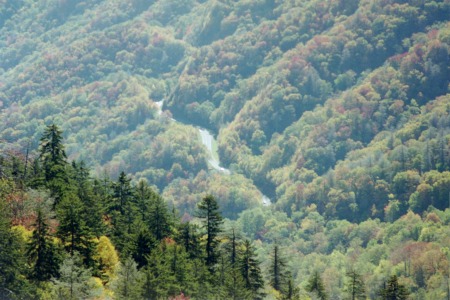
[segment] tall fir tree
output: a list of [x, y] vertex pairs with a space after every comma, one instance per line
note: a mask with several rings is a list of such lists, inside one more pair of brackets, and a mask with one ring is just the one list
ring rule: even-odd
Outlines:
[[198, 259], [202, 257], [202, 250], [201, 246], [199, 230], [198, 225], [192, 224], [189, 222], [179, 224], [179, 228], [177, 237], [177, 242], [184, 246], [185, 251], [188, 255], [190, 259]]
[[145, 180], [140, 180], [137, 185], [136, 188], [136, 203], [138, 214], [139, 214], [142, 221], [147, 220], [149, 216], [149, 211], [152, 203], [157, 195]]
[[73, 194], [67, 194], [58, 206], [57, 212], [57, 216], [60, 223], [57, 230], [57, 235], [61, 240], [67, 252], [72, 256], [77, 251], [83, 258], [85, 265], [91, 268], [95, 268], [95, 262], [94, 257], [96, 254], [96, 246], [94, 240], [94, 236], [90, 228], [86, 224], [83, 213], [84, 209], [83, 204], [77, 196]]
[[233, 267], [235, 267], [238, 259], [237, 249], [238, 247], [238, 238], [235, 231], [235, 228], [232, 228], [232, 232], [230, 237], [229, 248], [230, 258], [230, 262]]
[[112, 240], [123, 257], [130, 255], [133, 250], [133, 243], [136, 232], [134, 224], [137, 219], [139, 219], [134, 201], [135, 194], [131, 183], [131, 179], [127, 178], [125, 173], [121, 172], [117, 181], [112, 184], [113, 195], [108, 211], [111, 220]]
[[170, 256], [171, 264], [171, 270], [180, 289], [184, 294], [189, 295], [195, 291], [196, 287], [195, 278], [192, 274], [193, 269], [192, 262], [184, 249], [184, 247], [173, 242], [169, 245], [168, 250]]
[[320, 300], [327, 300], [328, 298], [322, 279], [318, 271], [316, 270], [310, 277], [308, 281], [308, 283], [305, 290], [311, 293], [315, 293], [318, 296]]
[[379, 293], [383, 300], [404, 300], [408, 299], [409, 292], [407, 291], [406, 287], [398, 282], [398, 278], [396, 275], [392, 275], [389, 279], [385, 285], [380, 291], [380, 293]]
[[221, 265], [221, 270], [223, 267], [223, 272], [221, 280], [221, 289], [219, 293], [224, 299], [241, 300], [249, 299], [253, 299], [252, 294], [250, 290], [246, 288], [246, 284], [238, 267], [232, 265], [229, 261], [228, 264], [225, 260]]
[[103, 178], [94, 178], [92, 185], [92, 191], [95, 197], [100, 203], [103, 207], [103, 213], [111, 212], [110, 211], [110, 206], [113, 201], [112, 199], [113, 197], [113, 184], [107, 174], [103, 174]]
[[239, 264], [240, 270], [245, 283], [246, 288], [251, 291], [253, 299], [261, 299], [264, 297], [264, 293], [262, 291], [264, 287], [264, 282], [259, 264], [254, 248], [249, 240], [245, 240], [242, 246], [242, 254], [240, 255]]
[[174, 263], [171, 251], [168, 251], [169, 248], [167, 243], [164, 239], [152, 252], [149, 257], [149, 265], [144, 270], [145, 277], [144, 282], [144, 299], [166, 299], [170, 296], [177, 294], [180, 290], [180, 286], [178, 285], [176, 277], [173, 271], [174, 269]]
[[55, 199], [55, 205], [58, 204], [69, 187], [69, 180], [66, 168], [67, 166], [67, 158], [62, 140], [63, 140], [62, 131], [54, 123], [46, 128], [40, 140], [39, 154], [39, 158], [42, 164], [43, 176], [45, 185], [51, 192], [52, 197]]
[[149, 216], [147, 221], [150, 230], [153, 234], [155, 238], [159, 241], [166, 237], [170, 235], [172, 228], [172, 215], [170, 214], [166, 204], [164, 200], [161, 196], [157, 195], [151, 203], [149, 211]]
[[206, 254], [205, 263], [212, 274], [214, 271], [214, 265], [217, 263], [218, 255], [217, 247], [219, 242], [218, 237], [222, 230], [221, 226], [223, 222], [222, 218], [217, 201], [212, 195], [208, 195], [202, 199], [202, 200], [198, 205], [198, 210], [197, 217], [201, 219], [203, 223], [203, 227], [206, 231], [206, 237], [205, 252]]
[[142, 225], [139, 231], [136, 235], [135, 240], [135, 244], [132, 251], [132, 257], [137, 263], [139, 269], [146, 266], [148, 263], [148, 259], [151, 252], [157, 245], [157, 241], [151, 232], [142, 224]]
[[284, 300], [299, 300], [300, 298], [299, 292], [299, 288], [295, 286], [293, 278], [292, 277], [288, 279], [286, 291], [282, 296], [281, 299]]
[[347, 281], [345, 285], [345, 292], [348, 294], [347, 299], [354, 300], [362, 299], [366, 299], [366, 294], [363, 280], [361, 274], [357, 273], [353, 268], [346, 273], [347, 279]]
[[72, 164], [73, 182], [76, 187], [76, 194], [83, 204], [84, 209], [83, 212], [84, 219], [86, 223], [86, 226], [90, 228], [93, 233], [96, 237], [103, 235], [105, 230], [103, 222], [103, 215], [104, 211], [102, 202], [100, 197], [96, 195], [93, 190], [93, 185], [90, 178], [89, 174], [89, 170], [85, 165], [84, 161], [78, 162], [73, 161]]
[[280, 253], [279, 247], [278, 245], [274, 245], [270, 267], [269, 274], [269, 281], [270, 285], [276, 290], [283, 293], [285, 289], [288, 277], [288, 273], [286, 264], [285, 260]]
[[91, 271], [83, 266], [82, 259], [78, 252], [74, 252], [73, 255], [67, 257], [62, 263], [59, 270], [60, 277], [52, 279], [53, 283], [52, 289], [53, 291], [53, 299], [65, 299], [69, 300], [92, 299], [101, 292], [96, 288], [95, 283], [91, 276]]
[[27, 247], [27, 254], [31, 267], [30, 279], [37, 281], [47, 281], [54, 277], [58, 277], [58, 270], [60, 261], [60, 257], [57, 248], [53, 242], [48, 230], [48, 225], [43, 212], [39, 207], [37, 211], [37, 216], [33, 232]]
[[125, 172], [122, 171], [119, 176], [118, 181], [113, 183], [113, 197], [111, 205], [109, 209], [119, 211], [123, 216], [125, 213], [126, 205], [133, 201], [134, 196], [134, 192], [131, 184], [131, 180], [126, 176]]
[[138, 300], [143, 298], [141, 297], [142, 289], [142, 274], [138, 271], [136, 262], [130, 257], [129, 257], [120, 263], [117, 271], [117, 275], [116, 279], [112, 283], [112, 289], [114, 292], [114, 299]]

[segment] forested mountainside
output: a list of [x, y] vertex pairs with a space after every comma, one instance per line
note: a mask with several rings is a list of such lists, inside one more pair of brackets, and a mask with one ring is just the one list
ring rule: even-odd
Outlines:
[[[450, 1], [338, 0], [329, 1], [219, 0], [92, 0], [4, 0], [0, 8], [0, 145], [2, 161], [2, 205], [14, 209], [14, 201], [27, 199], [29, 193], [45, 193], [29, 199], [51, 199], [58, 202], [53, 185], [40, 177], [39, 163], [43, 163], [41, 138], [53, 123], [61, 130], [68, 164], [66, 172], [73, 173], [83, 163], [89, 185], [101, 180], [108, 189], [124, 177], [135, 190], [143, 180], [174, 209], [174, 220], [195, 221], [198, 204], [212, 194], [227, 224], [255, 243], [266, 285], [258, 295], [245, 293], [240, 297], [341, 298], [349, 294], [348, 275], [365, 286], [364, 295], [371, 299], [388, 296], [379, 291], [398, 282], [410, 293], [409, 299], [445, 299], [449, 297], [450, 199]], [[36, 233], [36, 222], [17, 222], [5, 211], [2, 228], [26, 244], [31, 231]], [[102, 236], [111, 240], [123, 265], [131, 253], [111, 231], [98, 231], [87, 239], [99, 244]], [[271, 276], [270, 258], [279, 250], [285, 256], [287, 277], [277, 285]], [[54, 227], [49, 234], [55, 247], [65, 240], [58, 234], [58, 205], [53, 205], [47, 217]], [[180, 295], [179, 291], [195, 299], [201, 296], [192, 288], [181, 288], [176, 292], [162, 287], [160, 298]], [[43, 291], [51, 291], [62, 275], [56, 271], [44, 279]], [[155, 243], [162, 247], [178, 245], [173, 230]], [[102, 226], [114, 228], [112, 211], [100, 212]], [[3, 289], [18, 291], [11, 278], [0, 280]], [[96, 277], [95, 268], [84, 259], [84, 266]], [[35, 262], [28, 259], [22, 267], [31, 268]], [[146, 236], [155, 240], [150, 224]], [[35, 280], [22, 272], [20, 279]], [[108, 280], [99, 284], [109, 291]], [[130, 231], [132, 241], [139, 231]], [[104, 206], [112, 196], [104, 196]], [[225, 292], [214, 291], [226, 299]], [[63, 185], [71, 185], [67, 176]], [[16, 234], [20, 224], [21, 236]]]

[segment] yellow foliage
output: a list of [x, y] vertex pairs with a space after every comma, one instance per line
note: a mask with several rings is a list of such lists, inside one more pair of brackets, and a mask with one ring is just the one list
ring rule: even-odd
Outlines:
[[308, 213], [317, 211], [317, 205], [313, 203], [314, 204], [309, 205], [306, 209], [306, 210]]
[[115, 268], [119, 261], [118, 255], [113, 244], [111, 242], [109, 238], [105, 236], [100, 236], [97, 246], [97, 251], [98, 255], [94, 258], [99, 262], [102, 274], [107, 278], [103, 278], [104, 282], [107, 282], [112, 280], [114, 276], [114, 272]]
[[280, 299], [281, 297], [281, 293], [278, 291], [272, 288], [266, 288], [265, 293], [266, 291], [266, 299]]
[[52, 289], [52, 283], [50, 282], [41, 282], [37, 290], [38, 299], [43, 300], [53, 300], [54, 298], [51, 291]]
[[97, 277], [92, 277], [93, 287], [95, 290], [99, 291], [95, 298], [92, 299], [97, 300], [102, 300], [111, 299], [110, 294], [109, 296], [109, 291], [104, 288], [103, 283], [101, 279]]
[[19, 235], [24, 242], [29, 242], [30, 239], [32, 235], [32, 231], [27, 229], [22, 225], [12, 226], [12, 230]]

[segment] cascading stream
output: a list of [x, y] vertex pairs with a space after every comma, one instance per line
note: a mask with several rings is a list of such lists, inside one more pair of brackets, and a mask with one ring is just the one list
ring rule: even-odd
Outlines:
[[[208, 163], [213, 169], [224, 174], [228, 175], [232, 174], [230, 170], [220, 166], [220, 161], [215, 154], [213, 145], [216, 143], [212, 134], [208, 130], [203, 128], [197, 127], [200, 135], [202, 144], [205, 146], [208, 151], [209, 155]], [[271, 206], [271, 200], [266, 195], [262, 194], [262, 198], [261, 201], [264, 206]], [[162, 115], [162, 108], [164, 103], [164, 99], [160, 101], [154, 103], [158, 106], [158, 115]], [[175, 122], [179, 122], [176, 119], [171, 119]]]

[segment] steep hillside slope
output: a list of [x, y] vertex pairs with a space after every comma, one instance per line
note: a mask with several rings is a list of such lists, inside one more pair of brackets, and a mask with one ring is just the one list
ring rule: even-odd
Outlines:
[[[191, 210], [198, 197], [182, 196], [184, 190], [208, 191], [222, 196], [225, 205], [239, 199], [239, 208], [232, 215], [257, 203], [262, 196], [253, 183], [273, 200], [278, 208], [289, 213], [304, 208], [307, 203], [315, 203], [323, 214], [330, 199], [328, 190], [320, 201], [310, 196], [304, 204], [302, 187], [331, 176], [342, 166], [352, 164], [351, 150], [368, 149], [373, 139], [386, 130], [401, 130], [407, 120], [429, 102], [447, 93], [449, 81], [448, 19], [450, 8], [449, 1], [404, 2], [400, 1], [193, 1], [25, 1], [7, 1], [1, 10], [0, 53], [1, 148], [24, 152], [35, 145], [45, 125], [54, 122], [61, 126], [66, 135], [67, 150], [71, 158], [85, 161], [100, 175], [105, 171], [115, 178], [122, 169], [133, 174], [135, 178], [145, 177], [181, 207]], [[238, 177], [242, 174], [251, 180], [228, 179], [226, 174], [217, 174], [223, 182], [236, 181], [239, 185], [234, 193], [202, 183], [208, 170], [208, 153], [202, 145], [195, 128], [187, 124], [209, 128], [218, 136], [220, 160]], [[373, 203], [356, 193], [355, 200], [349, 200], [362, 219], [368, 216], [367, 209]], [[375, 206], [376, 216], [383, 217], [385, 199]], [[420, 172], [438, 168], [435, 162], [419, 170], [417, 162], [414, 169]], [[389, 186], [399, 170], [391, 170], [390, 179], [382, 177]], [[250, 190], [249, 201], [232, 195], [241, 194]], [[446, 130], [441, 130], [441, 143], [447, 145]], [[346, 194], [355, 190], [346, 186], [337, 190]], [[162, 115], [156, 102], [165, 100]], [[344, 217], [336, 213], [326, 212], [331, 217]], [[439, 171], [447, 169], [441, 161]], [[183, 123], [171, 122], [172, 116]]]
[[[83, 160], [97, 179], [93, 184], [103, 192], [114, 188], [114, 182], [124, 180], [131, 185], [124, 173], [136, 184], [143, 177], [170, 203], [173, 218], [179, 211], [183, 222], [193, 218], [196, 204], [209, 193], [217, 198], [227, 228], [235, 229], [254, 242], [266, 279], [270, 279], [274, 244], [279, 245], [287, 264], [291, 291], [298, 289], [303, 300], [315, 297], [306, 290], [315, 273], [320, 275], [330, 299], [341, 299], [348, 295], [348, 271], [357, 270], [365, 282], [367, 298], [376, 299], [390, 275], [395, 275], [411, 294], [410, 299], [444, 299], [449, 297], [450, 199], [450, 1], [354, 0], [256, 0], [4, 0], [0, 8], [0, 170], [3, 200], [21, 199], [13, 184], [22, 180], [18, 174], [30, 170], [29, 177], [39, 174], [39, 165], [28, 166], [25, 157], [36, 158], [39, 139], [47, 126], [55, 122], [64, 133], [64, 144], [73, 168], [85, 171]], [[203, 145], [200, 133], [207, 130], [216, 137], [212, 151]], [[281, 294], [267, 286], [267, 298], [274, 299]], [[211, 165], [211, 152], [221, 160]]]

